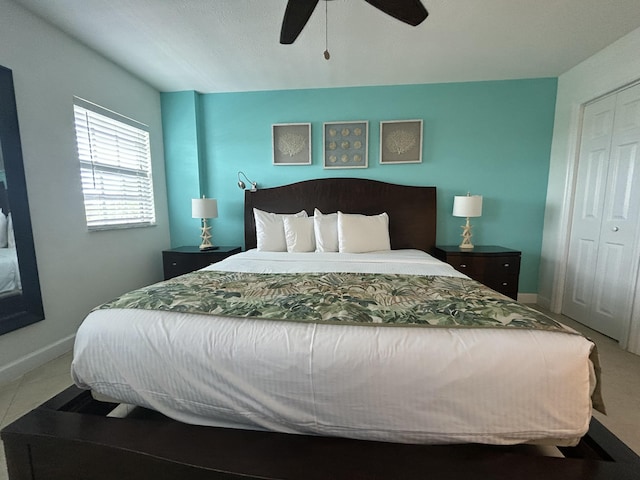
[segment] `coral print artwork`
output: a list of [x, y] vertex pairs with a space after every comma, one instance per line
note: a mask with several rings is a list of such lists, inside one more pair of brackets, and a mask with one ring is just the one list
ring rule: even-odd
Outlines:
[[299, 123], [297, 124], [274, 124], [272, 127], [273, 149], [273, 165], [309, 165], [312, 163], [311, 150], [311, 123]]
[[384, 121], [380, 123], [380, 164], [386, 164], [415, 163], [422, 163], [422, 136], [423, 124], [422, 120], [407, 120], [403, 121]]

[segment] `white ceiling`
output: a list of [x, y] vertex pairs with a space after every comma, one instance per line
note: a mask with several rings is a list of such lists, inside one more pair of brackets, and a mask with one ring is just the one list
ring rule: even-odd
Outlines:
[[328, 3], [328, 45], [332, 59], [325, 61], [325, 3], [321, 0], [301, 35], [293, 45], [279, 45], [280, 27], [287, 0], [14, 0], [162, 91], [196, 90], [204, 93], [368, 85], [406, 84], [546, 77], [556, 77], [634, 29], [640, 27], [640, 0], [422, 0], [430, 15], [420, 26], [411, 27], [384, 14], [362, 0], [333, 0]]

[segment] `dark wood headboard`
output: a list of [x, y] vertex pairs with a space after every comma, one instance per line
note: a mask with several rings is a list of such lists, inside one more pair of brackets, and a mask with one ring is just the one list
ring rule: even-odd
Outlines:
[[253, 208], [275, 213], [294, 213], [305, 209], [309, 216], [313, 216], [315, 207], [326, 214], [338, 211], [371, 215], [387, 212], [389, 216], [389, 226], [392, 249], [413, 248], [431, 252], [435, 244], [436, 236], [436, 187], [403, 186], [374, 180], [351, 178], [325, 178], [298, 182], [293, 184], [245, 192], [245, 249], [257, 248], [256, 231]]

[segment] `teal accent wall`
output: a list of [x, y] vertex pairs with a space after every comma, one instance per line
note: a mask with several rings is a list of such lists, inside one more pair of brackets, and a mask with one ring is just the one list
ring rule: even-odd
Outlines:
[[[214, 243], [221, 245], [243, 245], [243, 193], [237, 186], [237, 171], [243, 171], [262, 188], [319, 177], [361, 177], [409, 185], [433, 185], [438, 187], [438, 244], [459, 244], [463, 219], [451, 216], [454, 195], [479, 194], [484, 196], [483, 217], [472, 219], [474, 244], [499, 245], [520, 250], [523, 254], [519, 292], [536, 294], [557, 83], [557, 79], [527, 79], [522, 80], [416, 85], [208, 94], [184, 92], [162, 94], [162, 101], [172, 246], [196, 245], [199, 240], [198, 222], [190, 218], [190, 197], [199, 193], [218, 199], [219, 218], [212, 220]], [[365, 169], [324, 170], [322, 164], [322, 122], [364, 120], [369, 122], [369, 167]], [[419, 164], [379, 165], [379, 121], [421, 118], [424, 123], [423, 162]], [[272, 162], [272, 124], [310, 122], [312, 126], [312, 166], [275, 166]]]
[[203, 141], [199, 134], [201, 130], [200, 109], [200, 95], [192, 91], [187, 92], [163, 93], [161, 98], [162, 118], [165, 158], [165, 164], [170, 232], [172, 246], [176, 246], [174, 239], [181, 244], [200, 245], [200, 221], [191, 217], [191, 198], [198, 198], [207, 193], [202, 183], [206, 178], [204, 174]]

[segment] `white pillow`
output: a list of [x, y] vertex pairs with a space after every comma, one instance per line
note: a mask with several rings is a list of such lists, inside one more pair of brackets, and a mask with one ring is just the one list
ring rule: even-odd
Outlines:
[[314, 218], [302, 217], [284, 217], [283, 220], [285, 235], [287, 252], [313, 252], [315, 249], [314, 222]]
[[7, 221], [7, 246], [10, 248], [16, 248], [15, 238], [11, 213], [9, 213]]
[[307, 213], [304, 210], [295, 214], [278, 214], [267, 212], [254, 208], [253, 211], [256, 225], [257, 247], [258, 251], [274, 251], [283, 252], [287, 251], [287, 247], [285, 237], [283, 218], [288, 217], [308, 217]]
[[338, 217], [337, 213], [328, 214], [324, 214], [316, 208], [314, 211], [314, 226], [316, 249], [317, 252], [338, 252], [339, 247], [338, 240], [338, 236], [337, 223]]
[[8, 245], [8, 221], [1, 208], [0, 210], [0, 248], [6, 248]]
[[345, 214], [338, 211], [338, 231], [339, 251], [346, 253], [361, 253], [375, 251], [390, 250], [390, 240], [388, 227], [389, 219], [387, 213], [372, 216], [368, 216], [359, 214]]

